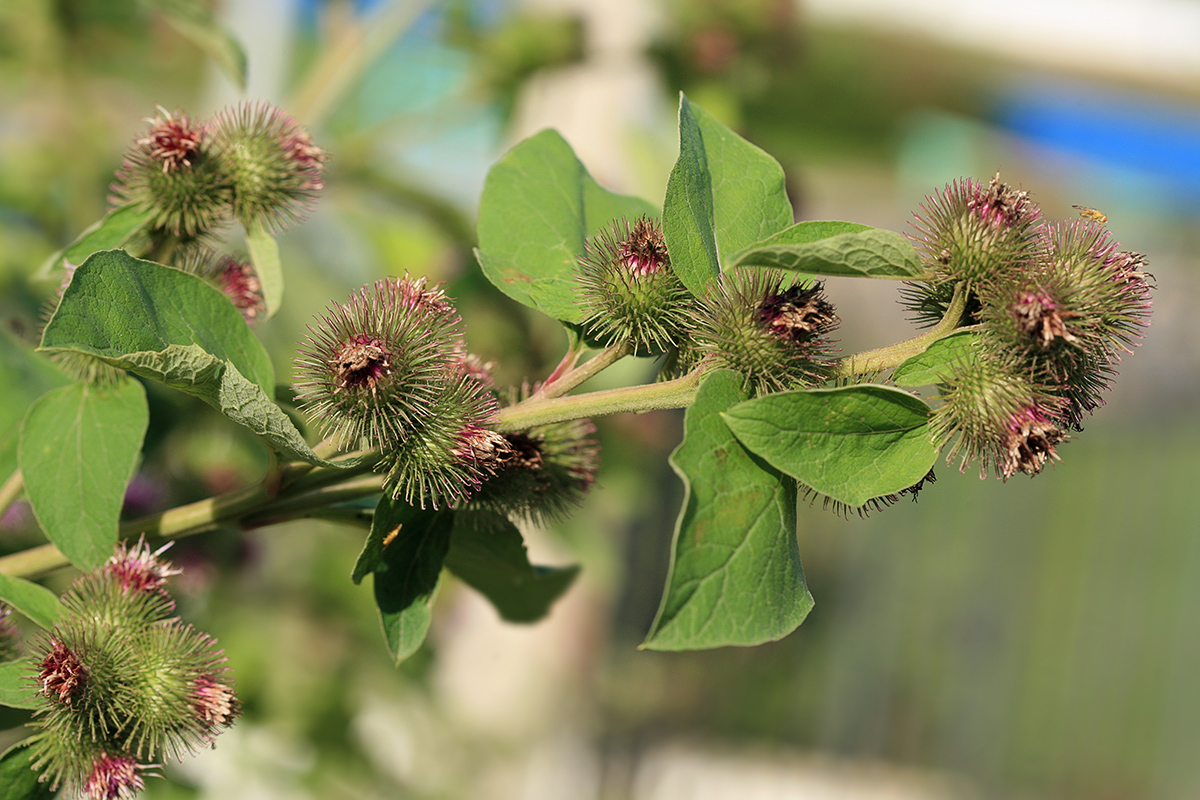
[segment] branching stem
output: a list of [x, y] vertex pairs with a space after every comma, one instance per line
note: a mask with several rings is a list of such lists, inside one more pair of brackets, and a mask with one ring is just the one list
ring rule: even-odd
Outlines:
[[836, 377], [851, 377], [894, 368], [911, 358], [922, 353], [935, 342], [957, 331], [963, 321], [968, 292], [961, 282], [956, 287], [943, 319], [935, 326], [922, 334], [898, 343], [846, 357], [840, 360], [835, 373]]

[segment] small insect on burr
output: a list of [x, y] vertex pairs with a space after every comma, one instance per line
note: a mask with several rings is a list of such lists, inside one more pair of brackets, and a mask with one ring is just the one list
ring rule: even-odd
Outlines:
[[1107, 216], [1096, 209], [1080, 205], [1073, 205], [1073, 208], [1078, 209], [1082, 218], [1093, 220], [1103, 225], [1107, 223]]

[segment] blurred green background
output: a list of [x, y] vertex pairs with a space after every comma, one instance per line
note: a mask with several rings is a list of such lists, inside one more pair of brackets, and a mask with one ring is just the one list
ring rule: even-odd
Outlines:
[[[1146, 254], [1158, 284], [1154, 324], [1084, 433], [1061, 448], [1062, 461], [1036, 480], [984, 481], [946, 465], [922, 497], [860, 520], [802, 506], [798, 538], [816, 608], [796, 634], [760, 648], [667, 655], [636, 650], [658, 604], [681, 487], [665, 462], [682, 428], [677, 412], [603, 420], [605, 463], [598, 486], [574, 520], [527, 536], [536, 561], [584, 564], [584, 578], [540, 625], [509, 627], [472, 591], [452, 582], [441, 593], [429, 644], [397, 670], [385, 655], [369, 589], [348, 582], [363, 532], [311, 522], [182, 541], [170, 552], [188, 571], [175, 587], [185, 618], [217, 636], [231, 659], [246, 715], [209, 753], [166, 769], [146, 798], [419, 798], [667, 800], [678, 798], [1192, 798], [1200, 796], [1200, 392], [1200, 328], [1196, 222], [1200, 214], [1200, 70], [1193, 32], [1200, 29], [1200, 4], [1145, 0], [990, 4], [863, 0], [582, 0], [335, 3], [312, 0], [230, 0], [210, 6], [248, 51], [250, 96], [284, 105], [332, 155], [325, 198], [306, 224], [281, 241], [289, 280], [283, 312], [259, 328], [282, 376], [311, 316], [373, 278], [409, 271], [446, 282], [467, 322], [471, 348], [496, 364], [500, 383], [545, 376], [566, 344], [557, 325], [514, 305], [482, 280], [471, 255], [474, 209], [487, 167], [511, 144], [545, 126], [557, 126], [602, 183], [658, 201], [674, 158], [676, 101], [681, 90], [783, 163], [799, 219], [847, 219], [903, 231], [924, 196], [955, 178], [995, 174], [1032, 193], [1050, 219], [1070, 217], [1075, 203], [1101, 208], [1121, 244]], [[202, 117], [241, 96], [208, 57], [170, 23], [183, 0], [5, 0], [0, 6], [0, 308], [5, 336], [32, 342], [51, 287], [32, 280], [39, 263], [103, 213], [111, 173], [157, 103]], [[189, 398], [154, 388], [146, 457], [128, 511], [142, 514], [255, 480], [266, 464], [259, 445]], [[830, 281], [847, 351], [874, 347], [911, 335], [890, 282]], [[12, 552], [40, 539], [18, 512], [4, 518], [0, 549]], [[651, 365], [635, 362], [601, 378], [608, 385], [647, 378]]]

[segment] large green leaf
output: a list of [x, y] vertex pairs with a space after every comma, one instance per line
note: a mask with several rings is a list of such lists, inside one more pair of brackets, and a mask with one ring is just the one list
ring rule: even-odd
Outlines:
[[674, 268], [686, 287], [698, 295], [706, 283], [728, 267], [731, 255], [791, 225], [794, 215], [787, 197], [783, 170], [775, 159], [681, 96], [679, 115], [680, 152], [667, 184], [663, 213], [663, 230]]
[[[33, 678], [35, 670], [27, 660], [20, 660], [0, 664], [0, 705], [16, 708], [29, 709], [36, 709], [39, 704], [36, 697], [37, 686]], [[8, 794], [0, 794], [0, 797], [8, 798]]]
[[65, 262], [72, 265], [78, 265], [95, 252], [123, 247], [132, 238], [146, 226], [151, 215], [151, 210], [132, 205], [125, 205], [117, 208], [86, 229], [67, 247], [48, 258], [41, 266], [38, 273], [39, 277], [45, 278]]
[[784, 637], [802, 622], [814, 604], [805, 583], [796, 540], [796, 485], [744, 449], [721, 419], [721, 412], [746, 399], [740, 376], [730, 371], [717, 371], [708, 377], [686, 414], [684, 440], [671, 457], [672, 466], [685, 482], [685, 500], [676, 528], [669, 575], [660, 608], [643, 647], [660, 650], [700, 649], [729, 645], [754, 645]]
[[456, 516], [445, 566], [458, 577], [488, 598], [503, 619], [512, 622], [532, 622], [542, 619], [548, 612], [550, 607], [567, 589], [579, 572], [579, 566], [556, 568], [531, 565], [520, 532], [507, 518], [497, 514], [484, 512], [458, 512]]
[[163, 14], [166, 20], [177, 32], [210, 57], [232, 82], [239, 91], [245, 91], [247, 75], [247, 59], [242, 47], [230, 33], [220, 25], [207, 4], [198, 0], [142, 0], [143, 4]]
[[22, 426], [19, 459], [29, 503], [48, 539], [77, 567], [86, 570], [100, 566], [114, 553], [125, 489], [137, 463], [149, 416], [144, 387], [135, 380], [125, 379], [115, 386], [103, 388], [78, 383], [48, 392], [31, 407]]
[[960, 331], [933, 343], [922, 353], [908, 359], [895, 369], [891, 380], [899, 387], [913, 387], [937, 384], [944, 382], [954, 364], [972, 358], [977, 337], [975, 333], [970, 331]]
[[47, 359], [16, 339], [5, 327], [0, 326], [0, 385], [4, 392], [4, 402], [0, 404], [0, 483], [17, 469], [17, 446], [21, 423], [29, 407], [36, 399], [49, 390], [66, 384], [70, 381], [50, 364]]
[[797, 479], [818, 492], [852, 507], [859, 507], [871, 499], [911, 487], [925, 477], [936, 459], [937, 451], [928, 430], [929, 407], [914, 396], [890, 387], [866, 384], [841, 388], [777, 393], [734, 405], [722, 416], [742, 444], [781, 471]]
[[47, 630], [53, 628], [62, 612], [61, 600], [53, 592], [35, 583], [18, 577], [0, 574], [0, 598], [40, 627]]
[[135, 258], [120, 250], [97, 252], [78, 267], [43, 335], [42, 350], [72, 350], [92, 354], [121, 367], [129, 354], [161, 353], [171, 346], [196, 346], [220, 360], [227, 362], [269, 394], [275, 385], [271, 359], [246, 324], [241, 314], [219, 291], [200, 278], [169, 267]]
[[554, 318], [579, 324], [586, 314], [577, 301], [577, 257], [584, 252], [587, 240], [621, 217], [631, 221], [643, 215], [657, 216], [655, 207], [641, 199], [609, 192], [594, 180], [559, 133], [547, 129], [519, 143], [489, 170], [481, 199], [477, 227], [479, 244], [476, 253], [486, 277], [505, 294]]
[[730, 259], [727, 269], [738, 266], [774, 267], [809, 274], [911, 280], [923, 274], [923, 268], [914, 248], [906, 237], [893, 231], [853, 223], [830, 221], [801, 222], [746, 248]]
[[30, 739], [11, 746], [0, 758], [0, 796], [6, 800], [53, 800], [58, 790], [52, 789], [49, 782], [39, 782], [40, 774], [32, 769], [32, 754], [28, 747]]
[[[432, 606], [444, 561], [449, 548], [454, 513], [444, 512], [419, 517], [410, 524], [396, 526], [394, 535], [384, 541], [379, 561], [374, 568], [374, 592], [388, 649], [397, 664], [412, 655], [424, 641], [431, 621]], [[391, 514], [387, 508], [393, 501], [385, 497], [377, 508], [376, 516]]]
[[314, 455], [287, 414], [270, 399], [274, 388], [273, 370], [268, 354], [249, 329], [238, 311], [221, 293], [199, 278], [155, 263], [132, 258], [120, 250], [97, 253], [80, 266], [43, 334], [41, 350], [81, 352], [201, 398], [231, 419], [261, 436], [271, 447], [293, 459], [329, 465]]

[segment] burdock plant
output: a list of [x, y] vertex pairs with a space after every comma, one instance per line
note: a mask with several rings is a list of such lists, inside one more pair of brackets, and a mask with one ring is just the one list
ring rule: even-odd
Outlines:
[[[556, 523], [577, 509], [603, 475], [593, 419], [618, 413], [684, 408], [682, 441], [669, 460], [685, 486], [662, 603], [643, 646], [668, 650], [759, 644], [795, 630], [812, 606], [797, 548], [796, 503], [804, 498], [845, 515], [877, 511], [931, 483], [939, 455], [1004, 479], [1042, 473], [1066, 451], [1150, 321], [1147, 259], [1116, 244], [1101, 219], [1049, 223], [1029, 193], [1000, 181], [956, 180], [923, 203], [910, 236], [844, 221], [794, 221], [779, 163], [684, 98], [680, 108], [680, 154], [659, 207], [600, 187], [561, 137], [549, 130], [516, 145], [488, 174], [478, 214], [478, 261], [485, 277], [512, 300], [562, 323], [567, 346], [559, 364], [545, 377], [497, 387], [490, 366], [468, 353], [466, 327], [447, 289], [410, 275], [384, 277], [329, 303], [295, 351], [293, 387], [278, 387], [273, 362], [249, 326], [279, 309], [285, 273], [274, 234], [302, 221], [324, 183], [325, 151], [288, 114], [263, 104], [241, 104], [205, 122], [162, 109], [134, 144], [115, 182], [113, 212], [50, 262], [69, 275], [42, 332], [39, 351], [14, 355], [35, 376], [44, 357], [84, 359], [111, 372], [110, 380], [49, 384], [22, 406], [18, 471], [0, 485], [0, 512], [24, 496], [49, 541], [0, 559], [0, 596], [46, 631], [18, 669], [0, 672], [0, 689], [36, 707], [34, 739], [0, 760], [0, 796], [26, 800], [49, 783], [93, 799], [132, 797], [160, 764], [208, 744], [239, 713], [224, 659], [212, 640], [176, 619], [163, 583], [175, 572], [148, 544], [126, 545], [106, 561], [116, 542], [252, 529], [307, 516], [369, 528], [351, 578], [371, 581], [387, 648], [397, 662], [422, 646], [442, 575], [448, 571], [487, 597], [506, 620], [530, 622], [545, 616], [579, 569], [532, 565], [522, 541], [523, 527]], [[122, 523], [121, 498], [139, 458], [149, 420], [146, 381], [192, 394], [258, 436], [272, 457], [261, 481], [158, 514]], [[904, 301], [921, 329], [911, 338], [861, 353], [843, 353], [831, 336], [840, 322], [824, 277], [902, 280]], [[70, 564], [82, 573], [60, 603], [29, 580]], [[645, 381], [585, 390], [589, 381], [624, 358]], [[243, 228], [246, 257], [220, 238], [234, 221]]]
[[38, 700], [29, 757], [51, 788], [63, 787], [90, 800], [113, 800], [133, 797], [165, 759], [177, 759], [208, 745], [238, 714], [238, 702], [229, 680], [225, 658], [213, 639], [170, 615], [175, 605], [165, 590], [166, 580], [179, 572], [141, 541], [134, 546], [123, 546], [99, 569], [80, 576], [61, 600], [63, 611], [54, 627], [35, 645], [31, 659]]

